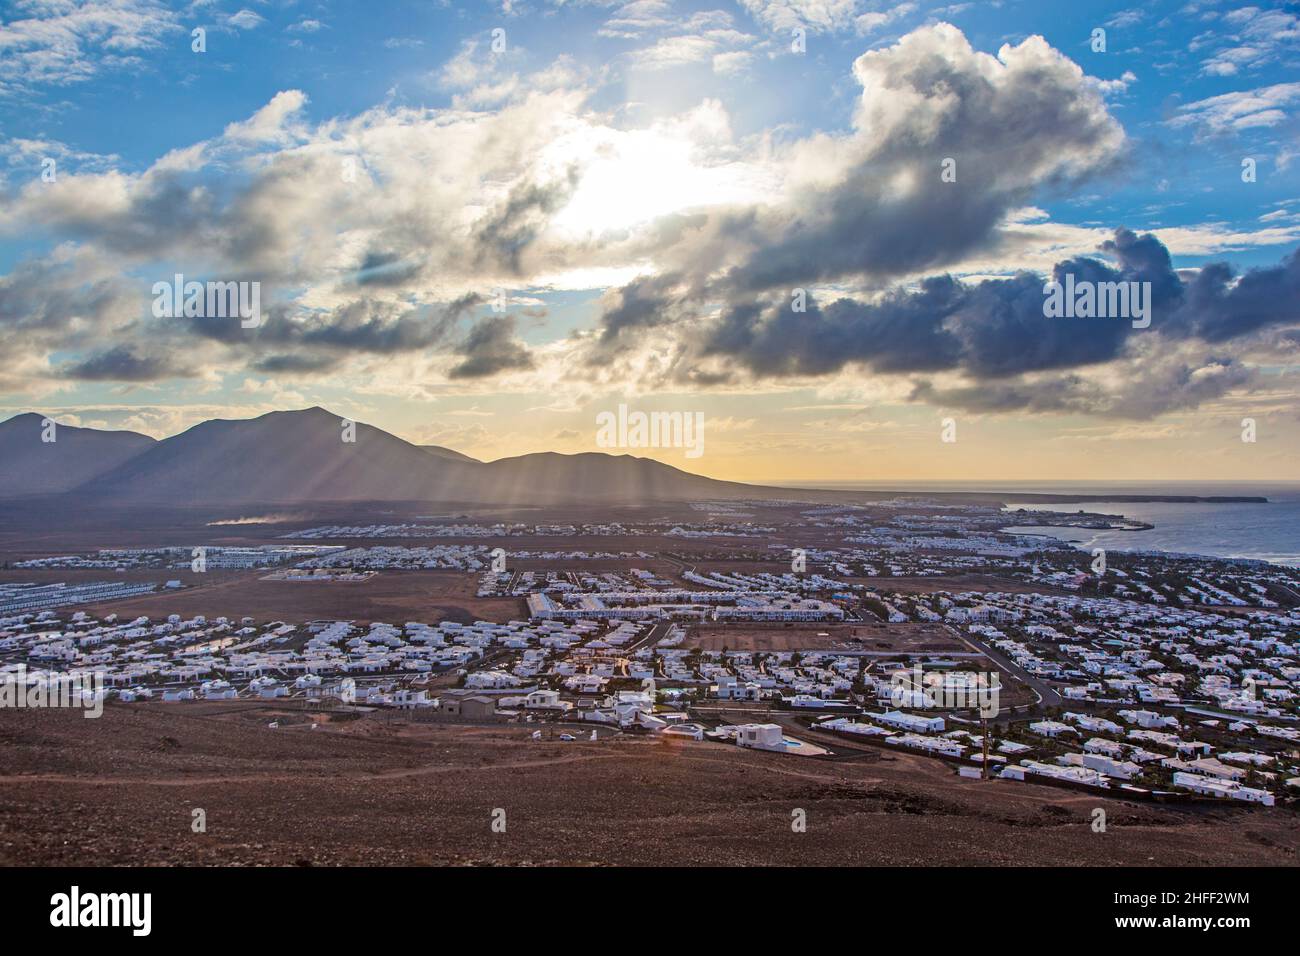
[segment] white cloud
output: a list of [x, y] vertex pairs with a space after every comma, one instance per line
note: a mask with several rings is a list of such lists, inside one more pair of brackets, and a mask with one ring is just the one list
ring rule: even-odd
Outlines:
[[140, 68], [144, 54], [161, 47], [165, 37], [182, 29], [177, 14], [154, 0], [85, 0], [81, 3], [58, 0], [14, 0], [6, 22], [0, 29], [0, 94], [19, 92], [41, 84], [64, 85], [87, 81], [106, 71]]
[[1194, 126], [1206, 133], [1219, 134], [1261, 127], [1273, 127], [1286, 120], [1290, 106], [1300, 100], [1300, 82], [1293, 82], [1228, 93], [1189, 103], [1178, 108], [1176, 115], [1168, 124], [1177, 127]]
[[1125, 28], [1136, 25], [1144, 19], [1145, 15], [1144, 11], [1139, 8], [1133, 8], [1121, 12], [1115, 15], [1105, 22], [1105, 26], [1115, 28]]
[[733, 51], [714, 54], [712, 61], [713, 70], [717, 75], [728, 76], [740, 75], [748, 70], [754, 59], [753, 53], [746, 51]]
[[308, 97], [298, 89], [278, 92], [268, 104], [260, 109], [247, 120], [230, 124], [225, 129], [224, 136], [228, 141], [249, 143], [288, 142], [293, 138], [291, 127], [295, 117], [307, 103]]
[[852, 29], [860, 12], [860, 3], [856, 0], [739, 0], [742, 6], [760, 23], [772, 31], [788, 32], [798, 26], [813, 32], [837, 32]]
[[[0, 313], [24, 316], [3, 377], [41, 388], [61, 381], [48, 356], [129, 346], [138, 368], [162, 351], [192, 367], [234, 371], [252, 394], [267, 381], [382, 379], [394, 390], [441, 382], [466, 355], [465, 335], [477, 298], [506, 287], [530, 345], [518, 362], [511, 329], [487, 341], [511, 385], [553, 395], [557, 381], [576, 387], [605, 375], [632, 383], [662, 383], [691, 361], [689, 323], [714, 320], [720, 299], [646, 335], [609, 367], [585, 367], [583, 331], [537, 346], [523, 321], [544, 322], [538, 288], [593, 289], [680, 272], [706, 283], [732, 270], [765, 267], [763, 243], [786, 238], [770, 261], [809, 267], [809, 287], [843, 285], [847, 297], [867, 296], [936, 271], [997, 273], [1023, 266], [1044, 269], [1068, 255], [1092, 254], [1109, 231], [1053, 222], [1032, 205], [1035, 185], [1102, 170], [1124, 145], [1123, 132], [1078, 66], [1036, 37], [992, 55], [975, 50], [956, 27], [920, 29], [892, 48], [864, 53], [854, 64], [862, 89], [852, 130], [791, 140], [736, 139], [724, 105], [708, 99], [690, 111], [637, 125], [591, 106], [586, 72], [567, 57], [530, 76], [492, 71], [485, 45], [467, 44], [441, 73], [459, 92], [453, 109], [421, 109], [386, 103], [355, 116], [312, 121], [302, 91], [286, 90], [212, 140], [178, 147], [138, 174], [102, 168], [19, 189], [0, 213], [0, 232], [67, 239], [60, 255], [26, 263], [0, 279]], [[254, 336], [151, 322], [147, 312], [149, 276], [168, 277], [178, 271], [261, 280], [272, 321]], [[960, 182], [973, 175], [996, 207], [968, 242], [941, 245], [968, 217], [950, 203], [973, 197], [957, 189], [939, 205], [915, 170], [961, 146]], [[669, 62], [703, 63], [726, 75], [744, 68], [752, 55], [744, 35], [715, 25], [698, 33], [661, 37], [649, 46]], [[1176, 255], [1293, 241], [1300, 226], [1271, 221], [1251, 232], [1214, 224], [1158, 232]], [[904, 249], [922, 247], [940, 256], [862, 270]], [[844, 247], [871, 240], [867, 255], [845, 254]], [[1015, 125], [1015, 143], [989, 134]], [[860, 224], [880, 222], [878, 241]], [[932, 225], [915, 228], [918, 209]]]
[[1213, 76], [1233, 76], [1244, 70], [1251, 70], [1272, 62], [1283, 56], [1292, 55], [1300, 44], [1300, 17], [1282, 10], [1264, 10], [1256, 6], [1248, 6], [1228, 11], [1219, 18], [1224, 27], [1197, 38], [1196, 48], [1218, 45], [1217, 49], [1202, 65], [1202, 73]]
[[713, 57], [719, 46], [713, 41], [703, 36], [673, 36], [659, 39], [653, 46], [637, 51], [633, 56], [634, 63], [641, 67], [651, 69], [660, 69], [709, 60]]
[[597, 32], [599, 36], [626, 39], [634, 39], [655, 31], [667, 30], [679, 26], [680, 18], [673, 14], [671, 4], [665, 0], [633, 0], [623, 4], [605, 21]]
[[905, 2], [891, 9], [880, 12], [870, 12], [862, 14], [855, 18], [854, 25], [858, 35], [868, 35], [915, 12], [917, 8], [915, 3]]
[[225, 23], [229, 26], [244, 30], [254, 29], [265, 22], [264, 18], [252, 10], [245, 8], [226, 18]]
[[1126, 70], [1119, 78], [1111, 80], [1104, 80], [1092, 78], [1095, 88], [1105, 96], [1117, 95], [1128, 91], [1129, 86], [1137, 81], [1137, 77], [1132, 71]]

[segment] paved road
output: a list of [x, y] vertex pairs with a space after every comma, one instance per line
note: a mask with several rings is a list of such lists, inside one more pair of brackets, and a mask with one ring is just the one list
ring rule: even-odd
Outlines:
[[630, 645], [625, 649], [624, 653], [629, 655], [647, 644], [654, 645], [660, 640], [666, 636], [672, 622], [659, 622], [654, 624], [644, 637]]
[[1062, 707], [1066, 705], [1064, 700], [1054, 688], [1045, 681], [1030, 674], [1005, 655], [973, 635], [966, 634], [947, 624], [943, 625], [959, 640], [967, 646], [984, 654], [1002, 669], [1030, 687], [1038, 697], [1041, 705], [1048, 707]]

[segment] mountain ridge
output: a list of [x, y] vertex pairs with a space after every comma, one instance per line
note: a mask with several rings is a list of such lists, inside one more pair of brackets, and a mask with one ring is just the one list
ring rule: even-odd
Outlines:
[[[862, 490], [775, 487], [715, 479], [687, 472], [657, 460], [628, 454], [540, 452], [482, 461], [441, 446], [417, 445], [378, 428], [316, 407], [273, 411], [248, 419], [208, 419], [163, 440], [133, 432], [57, 426], [57, 442], [41, 442], [44, 415], [30, 411], [0, 422], [0, 500], [67, 494], [97, 505], [227, 506], [260, 505], [307, 505], [328, 502], [409, 502], [531, 506], [576, 503], [627, 505], [698, 500], [791, 499], [825, 503], [867, 502], [903, 496], [985, 505], [1014, 500], [1046, 504], [1089, 501], [1266, 502], [1267, 497], [1204, 497], [1177, 495], [1120, 495]], [[355, 441], [343, 441], [351, 424]]]
[[[128, 430], [106, 430], [59, 424], [54, 416], [38, 412], [24, 412], [0, 422], [0, 496], [17, 497], [36, 494], [52, 494], [70, 491], [108, 469], [117, 466], [157, 443], [152, 437]], [[53, 432], [48, 434], [44, 423], [47, 419], [56, 423]]]
[[[62, 489], [104, 503], [157, 503], [170, 505], [299, 504], [323, 501], [447, 501], [521, 505], [587, 501], [617, 505], [702, 497], [738, 497], [755, 493], [757, 487], [695, 475], [651, 459], [589, 451], [572, 455], [542, 452], [484, 462], [440, 446], [419, 446], [378, 428], [314, 406], [304, 409], [275, 411], [247, 419], [208, 419], [167, 438], [137, 448], [135, 454], [118, 456], [98, 470], [84, 466], [85, 479]], [[14, 497], [11, 488], [0, 488], [0, 496]], [[18, 493], [32, 493], [30, 480]]]

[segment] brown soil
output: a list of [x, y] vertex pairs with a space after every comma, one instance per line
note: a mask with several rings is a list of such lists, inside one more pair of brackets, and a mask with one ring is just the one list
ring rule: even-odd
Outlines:
[[[7, 760], [0, 781], [0, 864], [464, 864], [820, 864], [1295, 865], [1300, 841], [1292, 810], [1198, 805], [1148, 805], [1033, 784], [958, 779], [942, 762], [906, 755], [831, 760], [742, 751], [729, 745], [621, 737], [594, 742], [531, 741], [524, 726], [474, 727], [299, 712], [248, 703], [113, 706], [96, 721], [68, 711], [0, 710], [0, 744]], [[1107, 810], [1107, 833], [1091, 832], [1092, 809]], [[207, 833], [191, 832], [192, 809], [207, 811]], [[791, 812], [806, 810], [807, 833], [791, 832]], [[493, 809], [506, 810], [506, 833], [492, 832]]]

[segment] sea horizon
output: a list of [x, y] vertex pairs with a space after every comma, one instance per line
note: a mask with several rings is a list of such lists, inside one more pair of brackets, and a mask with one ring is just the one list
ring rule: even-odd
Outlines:
[[[903, 490], [923, 489], [936, 491], [951, 489], [971, 492], [994, 493], [1017, 491], [1022, 493], [1079, 494], [1095, 494], [1097, 488], [1116, 494], [1157, 495], [1161, 494], [1230, 495], [1239, 493], [1236, 489], [1251, 489], [1250, 494], [1259, 494], [1262, 487], [1271, 486], [1283, 491], [1300, 491], [1300, 480], [1270, 479], [1192, 479], [1180, 478], [1158, 479], [823, 479], [801, 479], [755, 480], [751, 483], [770, 486], [816, 490], [820, 489]], [[1178, 488], [1177, 492], [1166, 490], [1174, 486]]]
[[[1300, 481], [1214, 481], [1179, 479], [1162, 481], [1105, 480], [1022, 480], [890, 481], [824, 482], [815, 486], [837, 490], [959, 491], [1007, 494], [1006, 510], [1079, 510], [1134, 519], [1153, 526], [1145, 530], [1099, 530], [1036, 525], [1031, 522], [1007, 524], [1013, 532], [1039, 534], [1066, 541], [1083, 550], [1152, 551], [1260, 561], [1300, 568]], [[1269, 500], [1264, 504], [1244, 502], [1174, 502], [1086, 501], [1081, 509], [1067, 509], [1068, 502], [1045, 503], [1016, 500], [1013, 493], [1028, 494], [1130, 495], [1261, 496]], [[772, 483], [780, 487], [815, 487], [801, 484]]]

